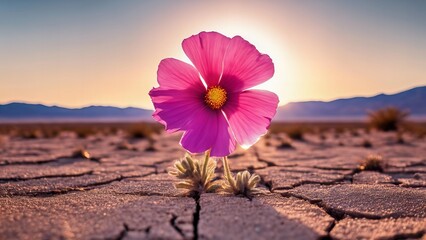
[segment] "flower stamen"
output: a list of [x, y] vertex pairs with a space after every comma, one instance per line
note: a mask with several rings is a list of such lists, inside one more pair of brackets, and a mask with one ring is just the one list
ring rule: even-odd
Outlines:
[[227, 93], [225, 89], [219, 86], [214, 86], [208, 88], [206, 93], [204, 99], [207, 105], [211, 108], [215, 110], [220, 109], [225, 103], [227, 99]]

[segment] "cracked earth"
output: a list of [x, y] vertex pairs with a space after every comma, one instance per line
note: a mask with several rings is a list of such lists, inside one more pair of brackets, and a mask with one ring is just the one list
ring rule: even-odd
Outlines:
[[[182, 196], [173, 186], [174, 179], [167, 175], [166, 169], [185, 154], [179, 145], [179, 135], [158, 135], [153, 146], [146, 140], [125, 140], [123, 136], [89, 137], [83, 140], [72, 136], [63, 136], [51, 139], [21, 139], [2, 137], [0, 147], [0, 239], [338, 239], [426, 239], [426, 141], [409, 135], [404, 136], [405, 144], [397, 143], [395, 133], [375, 133], [357, 135], [343, 134], [337, 137], [330, 133], [326, 136], [308, 135], [304, 141], [293, 141], [290, 147], [281, 146], [285, 135], [277, 134], [263, 138], [249, 150], [238, 150], [229, 158], [233, 172], [247, 169], [260, 175], [262, 179], [259, 192], [251, 199], [221, 194], [203, 194], [194, 198]], [[383, 171], [361, 171], [359, 167], [368, 154], [377, 154], [383, 157]], [[221, 179], [222, 163], [218, 161], [217, 177]], [[367, 148], [362, 144], [366, 139], [372, 143]]]

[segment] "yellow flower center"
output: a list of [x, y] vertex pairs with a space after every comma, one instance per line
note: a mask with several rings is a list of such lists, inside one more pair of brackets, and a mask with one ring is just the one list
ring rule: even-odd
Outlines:
[[225, 103], [227, 99], [227, 93], [225, 89], [219, 86], [214, 86], [208, 88], [204, 99], [207, 105], [211, 108], [215, 110], [220, 109]]

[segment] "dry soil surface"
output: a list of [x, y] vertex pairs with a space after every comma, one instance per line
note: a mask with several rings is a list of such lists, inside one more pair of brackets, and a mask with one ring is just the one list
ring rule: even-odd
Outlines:
[[[373, 133], [309, 135], [302, 141], [292, 141], [291, 146], [281, 143], [289, 141], [283, 134], [272, 135], [259, 141], [256, 145], [245, 151], [240, 149], [230, 157], [231, 168], [235, 171], [247, 169], [262, 176], [260, 191], [251, 198], [209, 193], [196, 197], [186, 197], [173, 187], [174, 179], [166, 174], [167, 168], [185, 154], [178, 144], [179, 135], [157, 135], [154, 147], [146, 140], [125, 139], [121, 136], [96, 136], [83, 139], [67, 136], [51, 139], [13, 139], [6, 136], [1, 137], [0, 146], [0, 239], [304, 239], [426, 239], [426, 140], [404, 135], [405, 143], [398, 143], [395, 133]], [[363, 171], [358, 168], [369, 153], [383, 156], [381, 171]], [[219, 160], [217, 174], [220, 179], [222, 168]], [[81, 148], [88, 152], [78, 152]]]

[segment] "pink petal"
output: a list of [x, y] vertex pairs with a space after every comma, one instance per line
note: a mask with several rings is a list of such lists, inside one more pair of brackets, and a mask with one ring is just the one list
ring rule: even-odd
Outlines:
[[218, 115], [218, 124], [217, 135], [216, 140], [211, 150], [211, 156], [216, 157], [221, 157], [230, 155], [231, 153], [235, 151], [236, 147], [236, 141], [232, 133], [232, 131], [222, 112], [221, 113], [219, 117]]
[[156, 111], [153, 115], [154, 119], [166, 126], [166, 130], [171, 131], [186, 129], [188, 124], [192, 118], [196, 117], [197, 112], [204, 108], [203, 95], [205, 92], [205, 88], [200, 79], [197, 70], [191, 65], [175, 59], [169, 58], [161, 61], [158, 68], [157, 76], [157, 80], [160, 86], [159, 88], [155, 88], [150, 91], [150, 95]]
[[180, 143], [185, 149], [192, 153], [200, 153], [205, 151], [211, 148], [216, 139], [217, 123], [217, 111], [211, 111], [207, 110], [197, 116], [192, 123], [192, 128], [184, 133]]
[[181, 140], [181, 144], [184, 148], [192, 153], [199, 153], [204, 152], [209, 149], [211, 149], [211, 156], [218, 157], [226, 156], [235, 150], [236, 144], [235, 140], [230, 132], [230, 129], [226, 120], [221, 111], [213, 111], [208, 109], [197, 116], [192, 123], [192, 129], [185, 132]]
[[[203, 101], [203, 92], [201, 92], [196, 88], [191, 88], [183, 90], [162, 89], [161, 87], [152, 89], [149, 94], [150, 94], [152, 101], [156, 110], [153, 115], [154, 119], [166, 126], [166, 130], [169, 131], [185, 130], [190, 128], [192, 120], [198, 117], [198, 114], [203, 111], [206, 107]], [[200, 89], [204, 92], [206, 90]]]
[[170, 58], [166, 58], [168, 59], [163, 59], [160, 63], [158, 67], [157, 76], [157, 80], [159, 84], [162, 89], [184, 89], [196, 87], [202, 89], [200, 88], [204, 87], [200, 78], [197, 70], [191, 65], [176, 59]]
[[276, 94], [268, 91], [258, 90], [248, 90], [243, 92], [230, 94], [229, 99], [223, 109], [227, 117], [230, 126], [233, 132], [238, 144], [244, 147], [248, 147], [254, 144], [259, 138], [261, 136], [266, 133], [272, 119], [276, 112], [279, 100]]
[[268, 55], [262, 54], [250, 43], [239, 36], [235, 36], [230, 42], [224, 58], [224, 65], [223, 73], [220, 84], [229, 91], [237, 92], [259, 85], [272, 77], [274, 73], [274, 65], [271, 59]]
[[222, 66], [224, 55], [230, 39], [222, 34], [215, 32], [202, 32], [197, 35], [194, 35], [186, 39], [182, 42], [182, 46], [184, 51], [189, 58], [200, 73], [203, 78], [208, 86], [213, 86], [218, 84], [222, 71]]

